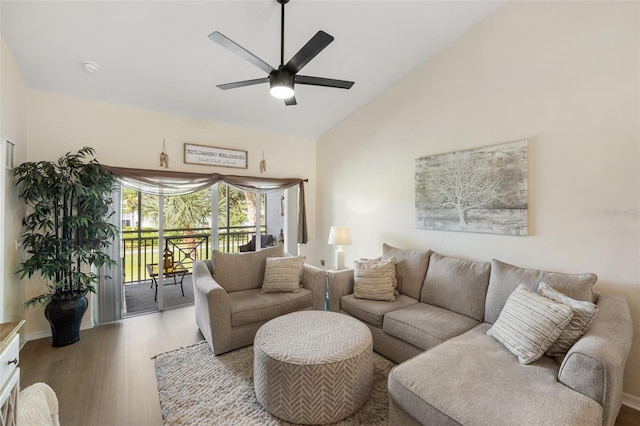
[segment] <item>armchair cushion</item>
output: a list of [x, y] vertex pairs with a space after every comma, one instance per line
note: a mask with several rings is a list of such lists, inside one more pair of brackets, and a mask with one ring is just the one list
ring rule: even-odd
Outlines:
[[213, 279], [228, 292], [256, 289], [260, 288], [264, 280], [264, 275], [267, 257], [274, 256], [279, 257], [283, 257], [284, 253], [283, 245], [272, 246], [259, 251], [242, 253], [225, 253], [218, 250], [214, 250], [213, 255]]
[[228, 293], [229, 301], [231, 309], [231, 323], [232, 327], [237, 327], [253, 323], [264, 322], [282, 315], [308, 308], [312, 305], [312, 291], [302, 288], [296, 293], [261, 293], [261, 289], [254, 289]]
[[304, 256], [297, 256], [293, 257], [267, 257], [266, 263], [264, 279], [261, 292], [266, 293], [292, 292], [297, 293], [300, 289], [300, 285], [303, 271], [303, 267], [306, 257]]

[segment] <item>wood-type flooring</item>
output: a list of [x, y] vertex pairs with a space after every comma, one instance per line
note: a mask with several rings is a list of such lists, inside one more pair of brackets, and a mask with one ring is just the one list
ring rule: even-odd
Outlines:
[[[129, 318], [121, 321], [102, 325], [81, 332], [81, 342], [62, 348], [52, 348], [50, 337], [28, 342], [20, 353], [21, 389], [36, 382], [46, 382], [56, 391], [60, 405], [60, 424], [67, 426], [128, 426], [151, 426], [162, 425], [162, 421], [152, 356], [198, 342], [203, 339], [196, 325], [194, 307], [189, 307]], [[623, 405], [615, 426], [640, 426], [640, 412]]]

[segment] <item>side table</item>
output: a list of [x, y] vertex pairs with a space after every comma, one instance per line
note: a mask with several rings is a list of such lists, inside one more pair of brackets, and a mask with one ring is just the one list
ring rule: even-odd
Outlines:
[[[183, 286], [183, 281], [185, 276], [188, 271], [186, 267], [180, 262], [174, 262], [170, 268], [163, 268], [162, 272], [164, 277], [173, 277], [173, 285], [178, 285], [177, 278], [178, 276], [180, 279], [180, 285], [183, 297], [185, 296]], [[155, 286], [155, 296], [154, 300], [157, 301], [157, 287], [158, 289], [157, 277], [159, 276], [158, 263], [146, 264], [146, 269], [152, 280], [152, 286], [156, 285]]]

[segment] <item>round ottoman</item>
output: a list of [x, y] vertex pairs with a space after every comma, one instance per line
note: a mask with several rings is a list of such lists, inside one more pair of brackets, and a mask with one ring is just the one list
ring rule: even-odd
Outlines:
[[371, 333], [365, 324], [347, 315], [322, 311], [301, 311], [278, 317], [264, 324], [257, 332], [254, 341], [254, 386], [257, 399], [268, 412], [288, 422], [300, 424], [324, 424], [337, 422], [353, 414], [369, 398], [373, 379], [373, 358]]

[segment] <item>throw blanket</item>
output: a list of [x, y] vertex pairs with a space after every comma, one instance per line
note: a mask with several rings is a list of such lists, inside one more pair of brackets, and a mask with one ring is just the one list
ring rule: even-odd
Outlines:
[[54, 391], [46, 383], [36, 383], [20, 391], [18, 399], [17, 426], [24, 426], [44, 425], [59, 426], [58, 407], [58, 400]]

